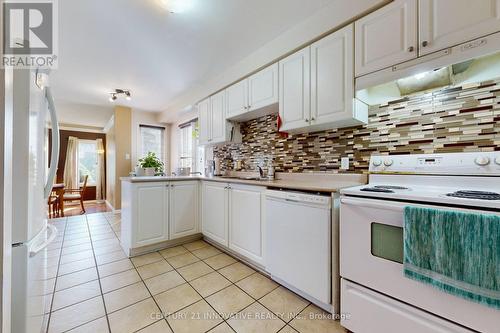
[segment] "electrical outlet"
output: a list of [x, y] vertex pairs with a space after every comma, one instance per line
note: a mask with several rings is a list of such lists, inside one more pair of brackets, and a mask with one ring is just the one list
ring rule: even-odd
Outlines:
[[341, 160], [341, 164], [340, 169], [344, 170], [348, 170], [349, 168], [349, 157], [342, 157]]

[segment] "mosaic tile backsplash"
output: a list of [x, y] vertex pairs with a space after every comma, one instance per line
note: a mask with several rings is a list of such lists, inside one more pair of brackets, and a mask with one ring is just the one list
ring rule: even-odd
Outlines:
[[371, 154], [398, 154], [489, 151], [500, 151], [500, 79], [477, 84], [450, 88], [417, 95], [370, 108], [368, 125], [318, 132], [292, 135], [287, 138], [282, 138], [277, 134], [276, 115], [270, 115], [240, 124], [243, 137], [242, 143], [214, 147], [214, 156], [221, 158], [223, 170], [232, 170], [236, 160], [243, 160], [243, 170], [256, 170], [257, 165], [268, 166], [272, 163], [277, 172], [346, 172], [339, 170], [341, 157], [349, 156], [350, 160], [350, 168], [347, 172], [367, 172]]

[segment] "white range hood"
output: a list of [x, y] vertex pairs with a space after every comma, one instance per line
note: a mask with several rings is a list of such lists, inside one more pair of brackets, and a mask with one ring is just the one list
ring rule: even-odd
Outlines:
[[369, 74], [355, 78], [356, 98], [369, 105], [377, 105], [386, 103], [392, 100], [397, 100], [409, 95], [428, 91], [439, 88], [470, 84], [500, 78], [500, 33], [497, 33], [449, 48]]

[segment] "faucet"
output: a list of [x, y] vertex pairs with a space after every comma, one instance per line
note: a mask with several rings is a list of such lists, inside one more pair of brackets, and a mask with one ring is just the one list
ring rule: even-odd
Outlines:
[[259, 171], [260, 178], [264, 178], [264, 172], [261, 166], [257, 166]]

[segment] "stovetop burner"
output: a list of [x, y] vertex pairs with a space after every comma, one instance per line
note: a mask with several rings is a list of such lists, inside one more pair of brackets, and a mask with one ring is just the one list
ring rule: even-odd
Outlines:
[[452, 197], [462, 198], [469, 199], [492, 200], [500, 200], [500, 193], [482, 191], [464, 190], [460, 190], [462, 191], [458, 191], [451, 193], [446, 194], [447, 196]]

